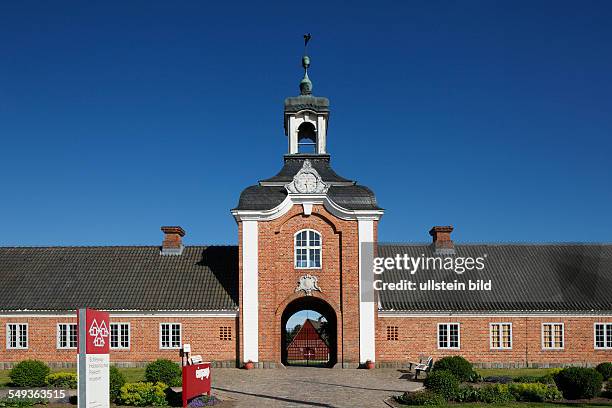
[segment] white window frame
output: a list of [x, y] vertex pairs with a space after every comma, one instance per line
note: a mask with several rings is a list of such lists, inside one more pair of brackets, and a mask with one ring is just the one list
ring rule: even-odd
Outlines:
[[[6, 350], [25, 350], [29, 348], [29, 323], [15, 322], [6, 323]], [[19, 345], [12, 347], [10, 343], [9, 328], [10, 325], [21, 326], [25, 326], [25, 330], [26, 336], [25, 346]], [[17, 343], [20, 344], [20, 339], [22, 330], [19, 326], [17, 339]]]
[[[542, 350], [561, 350], [565, 349], [565, 324], [562, 322], [545, 322], [541, 324], [541, 344]], [[546, 325], [550, 325], [554, 327], [556, 325], [560, 325], [562, 330], [561, 337], [562, 347], [558, 347], [554, 346], [555, 340], [554, 336], [552, 339], [553, 346], [547, 347], [545, 343], [544, 332], [545, 334], [544, 328]], [[551, 336], [555, 335], [554, 334], [554, 330], [551, 331]]]
[[[182, 344], [182, 323], [174, 322], [163, 322], [159, 324], [159, 350], [173, 350], [180, 349]], [[162, 328], [165, 324], [170, 326], [170, 336], [169, 341], [170, 339], [170, 346], [166, 347], [162, 346]], [[179, 325], [179, 343], [177, 347], [172, 346], [172, 325]]]
[[[459, 350], [461, 346], [461, 324], [457, 322], [447, 322], [443, 323], [437, 323], [437, 332], [436, 343], [438, 349], [451, 350]], [[451, 325], [457, 325], [457, 347], [450, 347], [451, 340], [450, 329]], [[440, 346], [440, 326], [446, 326], [447, 330], [447, 337], [446, 346]]]
[[[61, 322], [56, 324], [56, 345], [57, 349], [66, 350], [77, 349], [78, 343], [78, 328], [77, 323], [69, 322]], [[68, 329], [66, 333], [66, 344], [68, 344], [69, 345], [64, 347], [60, 345], [60, 326], [62, 326], [64, 325], [68, 326]], [[73, 347], [70, 346], [70, 326], [72, 326], [73, 324], [76, 328], [77, 332], [77, 336], [76, 345]]]
[[[490, 349], [495, 350], [511, 350], [513, 345], [513, 328], [511, 322], [490, 322], [489, 325]], [[504, 325], [509, 326], [509, 336], [510, 346], [503, 346], [503, 341], [502, 328]], [[500, 347], [494, 347], [493, 328], [495, 325], [499, 326], [499, 329], [498, 333], [499, 337], [499, 341]]]
[[[612, 322], [595, 322], [593, 326], [594, 344], [594, 349], [599, 350], [611, 350], [612, 348], [612, 342], [608, 343], [608, 331], [612, 331]], [[597, 344], [596, 331], [597, 325], [601, 325], [604, 326], [604, 330], [603, 334], [604, 338], [604, 346], [598, 346]]]
[[[293, 242], [294, 246], [294, 269], [322, 269], [323, 261], [323, 238], [321, 233], [313, 229], [303, 229], [298, 231], [294, 234], [294, 238]], [[310, 249], [319, 249], [319, 266], [297, 266], [297, 252], [298, 248], [297, 243], [297, 239], [298, 235], [303, 232], [307, 232], [307, 245], [305, 246], [299, 247], [299, 249], [306, 249], [307, 259], [307, 265], [311, 265], [310, 258]], [[319, 236], [319, 246], [311, 246], [309, 232], [313, 232]]]
[[[110, 349], [117, 350], [129, 350], [131, 347], [131, 326], [130, 322], [112, 322], [109, 326], [110, 331], [109, 332], [109, 339]], [[121, 346], [121, 338], [123, 331], [123, 329], [118, 330], [118, 342], [119, 346], [115, 347], [112, 346], [111, 335], [112, 337], [112, 325], [121, 326], [127, 326], [127, 339], [128, 345], [125, 347]]]

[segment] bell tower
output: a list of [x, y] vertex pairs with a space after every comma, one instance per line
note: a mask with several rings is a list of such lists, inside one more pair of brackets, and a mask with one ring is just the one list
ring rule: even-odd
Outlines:
[[326, 138], [329, 116], [329, 100], [324, 97], [317, 97], [312, 95], [312, 91], [313, 85], [308, 75], [308, 71], [310, 67], [310, 59], [306, 52], [307, 46], [310, 36], [306, 34], [304, 55], [302, 58], [302, 65], [304, 69], [304, 76], [299, 85], [300, 91], [300, 95], [295, 97], [289, 97], [285, 99], [284, 108], [284, 123], [285, 133], [288, 138], [288, 154], [315, 154], [320, 155], [327, 154], [326, 147]]

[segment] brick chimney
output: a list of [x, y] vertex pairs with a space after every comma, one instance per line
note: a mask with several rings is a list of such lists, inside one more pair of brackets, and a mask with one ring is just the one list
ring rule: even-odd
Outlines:
[[451, 238], [451, 234], [453, 230], [453, 226], [434, 226], [429, 232], [433, 239], [432, 245], [433, 245], [435, 254], [455, 254], [454, 244]]
[[185, 234], [185, 231], [179, 226], [162, 226], [161, 229], [164, 233], [164, 239], [162, 243], [161, 255], [181, 255], [183, 251], [184, 247], [182, 243], [182, 238]]

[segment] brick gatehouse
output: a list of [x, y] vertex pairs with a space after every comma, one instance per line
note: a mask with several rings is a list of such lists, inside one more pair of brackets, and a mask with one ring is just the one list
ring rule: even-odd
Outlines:
[[[27, 358], [41, 359], [55, 365], [73, 365], [76, 351], [75, 308], [88, 307], [111, 311], [111, 361], [119, 365], [137, 365], [162, 357], [178, 360], [178, 347], [189, 342], [195, 352], [221, 366], [235, 366], [251, 359], [259, 367], [281, 367], [286, 357], [284, 340], [286, 319], [299, 310], [315, 310], [325, 317], [329, 325], [330, 367], [355, 368], [370, 359], [380, 366], [399, 366], [424, 354], [436, 357], [461, 354], [480, 366], [510, 366], [589, 365], [612, 360], [612, 244], [455, 244], [451, 238], [452, 227], [433, 227], [431, 244], [378, 244], [377, 226], [384, 212], [370, 189], [334, 172], [326, 147], [329, 113], [329, 99], [311, 95], [312, 84], [306, 74], [300, 85], [300, 95], [285, 99], [284, 124], [289, 146], [279, 173], [243, 190], [232, 213], [237, 223], [238, 246], [184, 246], [185, 231], [179, 227], [162, 227], [164, 238], [161, 246], [51, 247], [0, 247], [0, 336], [5, 340], [0, 347], [0, 369]], [[400, 253], [413, 257], [486, 257], [485, 269], [459, 275], [453, 271], [429, 271], [412, 275], [394, 267], [380, 275], [383, 282], [392, 283], [410, 279], [415, 282], [468, 280], [492, 281], [493, 289], [484, 291], [385, 290], [371, 294], [372, 265], [366, 261], [370, 254], [392, 258]]]

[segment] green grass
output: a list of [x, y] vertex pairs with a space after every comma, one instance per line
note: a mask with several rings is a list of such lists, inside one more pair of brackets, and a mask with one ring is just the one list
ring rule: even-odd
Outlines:
[[[136, 382], [144, 380], [144, 376], [145, 368], [119, 368], [119, 371], [124, 374], [127, 382]], [[0, 388], [7, 388], [10, 382], [9, 374], [10, 370], [0, 370]], [[76, 372], [76, 369], [72, 368], [62, 368], [58, 369], [52, 369], [52, 372]]]
[[547, 374], [559, 370], [554, 368], [550, 369], [542, 368], [522, 368], [518, 369], [475, 369], [482, 377], [493, 376], [508, 376], [513, 378], [520, 376], [542, 376]]

